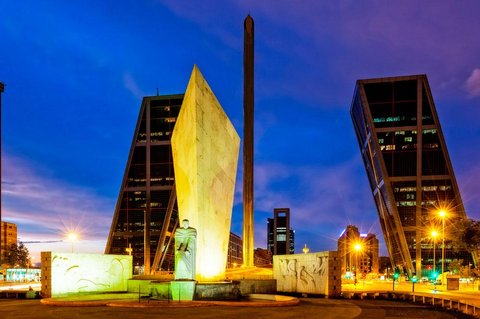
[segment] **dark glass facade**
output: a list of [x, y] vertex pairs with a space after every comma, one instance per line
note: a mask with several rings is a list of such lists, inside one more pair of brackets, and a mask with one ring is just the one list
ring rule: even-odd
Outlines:
[[[445, 272], [452, 260], [463, 258], [465, 265], [472, 261], [472, 255], [466, 252], [455, 252], [449, 244], [449, 230], [454, 220], [467, 217], [453, 171], [426, 75], [411, 76], [362, 80], [357, 81], [351, 108], [351, 114], [371, 189], [377, 209], [386, 244], [393, 265], [410, 274], [427, 275], [429, 270], [433, 268], [440, 270], [442, 261], [442, 231], [445, 230]], [[440, 235], [435, 241], [435, 262], [433, 259], [433, 249], [434, 243], [430, 233], [434, 228]], [[440, 209], [447, 212], [444, 229], [439, 214]]]
[[183, 94], [147, 97], [143, 99], [136, 127], [125, 172], [113, 218], [105, 253], [110, 254], [126, 254], [131, 247], [134, 267], [142, 268], [146, 274], [159, 270], [173, 270], [174, 264], [171, 235], [178, 224], [178, 212], [176, 203], [175, 184], [171, 145], [170, 139], [183, 99]]
[[268, 234], [267, 239], [267, 249], [274, 255], [294, 254], [294, 236], [295, 232], [290, 227], [290, 208], [278, 208], [274, 210], [274, 219], [268, 218], [267, 225], [267, 230]]

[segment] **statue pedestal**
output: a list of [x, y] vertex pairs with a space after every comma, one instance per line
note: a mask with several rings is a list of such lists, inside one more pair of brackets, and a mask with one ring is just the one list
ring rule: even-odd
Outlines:
[[173, 301], [192, 301], [194, 296], [196, 283], [195, 281], [171, 281], [170, 283], [172, 298]]

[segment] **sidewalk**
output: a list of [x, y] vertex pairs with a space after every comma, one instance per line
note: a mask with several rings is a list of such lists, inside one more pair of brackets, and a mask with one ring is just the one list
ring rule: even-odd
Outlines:
[[38, 282], [29, 282], [31, 283], [25, 282], [14, 282], [0, 281], [0, 291], [5, 290], [29, 290], [31, 286], [31, 288], [36, 291], [40, 291], [41, 289], [41, 284]]

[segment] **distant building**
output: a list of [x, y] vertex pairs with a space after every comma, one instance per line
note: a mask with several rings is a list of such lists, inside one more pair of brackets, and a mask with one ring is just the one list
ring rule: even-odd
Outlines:
[[271, 252], [272, 256], [277, 255], [294, 254], [294, 237], [295, 231], [290, 228], [290, 208], [275, 208], [274, 211], [274, 218], [268, 218], [267, 224], [268, 240], [267, 245], [267, 249]]
[[364, 248], [363, 248], [359, 257], [359, 269], [363, 274], [372, 273], [378, 274], [379, 270], [379, 242], [375, 234], [369, 233], [365, 235], [363, 234], [360, 235], [361, 242], [363, 243]]
[[[466, 218], [466, 214], [436, 110], [426, 75], [395, 77], [358, 80], [356, 86], [351, 107], [351, 115], [369, 182], [370, 189], [376, 206], [387, 249], [393, 266], [410, 275], [427, 276], [430, 268], [448, 270], [448, 265], [455, 260], [463, 260], [464, 266], [472, 262], [472, 255], [466, 251], [455, 251], [449, 243], [452, 225], [455, 221]], [[439, 234], [444, 230], [446, 235], [441, 235], [436, 240], [432, 238], [432, 228]], [[442, 259], [442, 250], [446, 253]], [[446, 242], [442, 248], [443, 238]]]
[[380, 256], [379, 259], [379, 273], [382, 274], [390, 274], [390, 272], [392, 269], [391, 261], [389, 257], [387, 256]]
[[3, 222], [2, 220], [1, 225], [1, 230], [0, 228], [1, 237], [0, 247], [1, 255], [1, 260], [4, 261], [9, 252], [10, 246], [13, 244], [17, 244], [17, 225], [13, 223], [7, 222]]
[[231, 232], [230, 231], [230, 235], [228, 247], [227, 264], [227, 268], [234, 268], [243, 264], [243, 242], [240, 236], [237, 235]]
[[[341, 268], [342, 274], [349, 272], [356, 272], [361, 274], [378, 273], [379, 268], [378, 253], [379, 248], [378, 244], [378, 240], [374, 234], [360, 234], [357, 227], [349, 224], [343, 232], [338, 240], [338, 255], [341, 261]], [[357, 244], [359, 249], [356, 249]]]
[[[243, 265], [243, 253], [242, 255], [243, 247], [243, 241], [241, 237], [231, 232], [230, 234], [229, 245], [227, 260], [227, 268], [233, 268], [238, 267]], [[256, 248], [254, 251], [254, 266], [272, 266], [272, 255], [270, 251], [266, 249], [262, 248]]]
[[261, 248], [256, 248], [254, 251], [254, 265], [257, 266], [271, 266], [272, 264], [272, 256], [271, 252], [267, 249]]

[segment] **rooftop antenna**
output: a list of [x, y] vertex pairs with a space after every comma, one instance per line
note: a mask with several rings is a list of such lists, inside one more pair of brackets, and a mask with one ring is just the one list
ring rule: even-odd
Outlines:
[[160, 89], [156, 88], [157, 92], [157, 96], [159, 96], [159, 90]]

